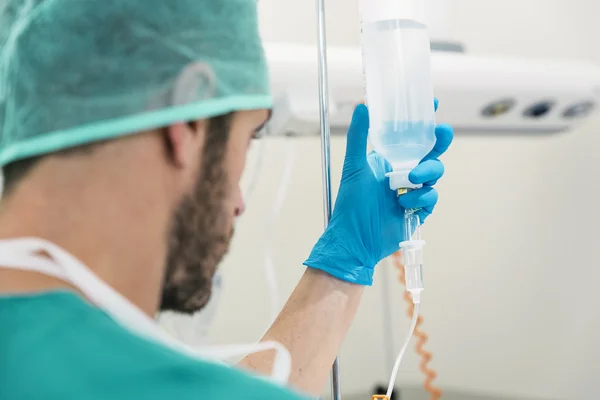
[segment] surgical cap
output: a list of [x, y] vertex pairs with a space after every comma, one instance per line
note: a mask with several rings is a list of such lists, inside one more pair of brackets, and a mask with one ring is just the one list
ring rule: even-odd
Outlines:
[[240, 110], [264, 109], [272, 106], [266, 62], [258, 30], [256, 0], [0, 0], [0, 130], [0, 166], [18, 160], [185, 121], [204, 119]]

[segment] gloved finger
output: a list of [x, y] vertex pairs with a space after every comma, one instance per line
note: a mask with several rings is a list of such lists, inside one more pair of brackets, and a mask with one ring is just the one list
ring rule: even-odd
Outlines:
[[436, 139], [436, 144], [432, 150], [423, 160], [435, 159], [439, 157], [447, 151], [453, 141], [454, 137], [454, 133], [453, 128], [445, 124], [441, 124], [436, 127], [435, 131]]
[[350, 126], [348, 130], [346, 149], [346, 162], [366, 161], [367, 140], [369, 125], [369, 116], [367, 107], [360, 103], [355, 109]]
[[438, 193], [434, 188], [430, 187], [423, 187], [423, 188], [411, 191], [399, 197], [399, 202], [401, 206], [405, 209], [421, 209], [425, 210], [430, 209], [431, 211], [438, 201], [439, 197]]
[[437, 112], [439, 104], [439, 102], [437, 98], [434, 98], [434, 110]]
[[410, 182], [414, 184], [421, 184], [430, 186], [435, 184], [444, 174], [445, 168], [442, 162], [436, 159], [431, 159], [423, 162], [416, 167], [410, 172], [409, 177]]

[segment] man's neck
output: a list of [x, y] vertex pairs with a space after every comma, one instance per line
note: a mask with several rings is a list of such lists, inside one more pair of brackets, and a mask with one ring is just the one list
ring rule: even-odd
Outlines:
[[[63, 186], [45, 184], [42, 176], [32, 176], [17, 187], [15, 191], [2, 201], [0, 211], [0, 239], [23, 237], [39, 237], [52, 242], [72, 254], [103, 280], [149, 315], [153, 317], [159, 304], [167, 247], [169, 216], [164, 207], [158, 207], [159, 199], [152, 200], [152, 194], [145, 191], [144, 185], [122, 184], [120, 188], [114, 181], [108, 182], [99, 177], [93, 183], [74, 180]], [[24, 272], [25, 276], [29, 276], [33, 286], [40, 287], [40, 277], [33, 273]], [[55, 279], [47, 278], [48, 290], [60, 288]], [[19, 281], [21, 286], [28, 281], [21, 275]]]

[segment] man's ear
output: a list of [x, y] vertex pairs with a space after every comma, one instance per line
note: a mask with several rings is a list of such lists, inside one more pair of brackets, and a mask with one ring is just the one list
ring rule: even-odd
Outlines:
[[189, 166], [196, 162], [198, 156], [201, 152], [205, 136], [205, 128], [206, 124], [204, 120], [200, 120], [192, 123], [176, 123], [166, 128], [165, 137], [167, 148], [168, 156], [175, 166], [180, 167], [184, 167]]

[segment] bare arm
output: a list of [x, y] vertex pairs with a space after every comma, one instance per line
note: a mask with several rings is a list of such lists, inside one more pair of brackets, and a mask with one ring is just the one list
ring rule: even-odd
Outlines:
[[[364, 290], [363, 286], [344, 282], [318, 270], [308, 268], [280, 314], [262, 340], [277, 340], [291, 352], [293, 363], [289, 384], [295, 388], [312, 395], [319, 396], [325, 386], [331, 367], [355, 316]], [[247, 357], [240, 362], [239, 366], [263, 374], [270, 373], [273, 363], [273, 354], [265, 353], [257, 353]]]

